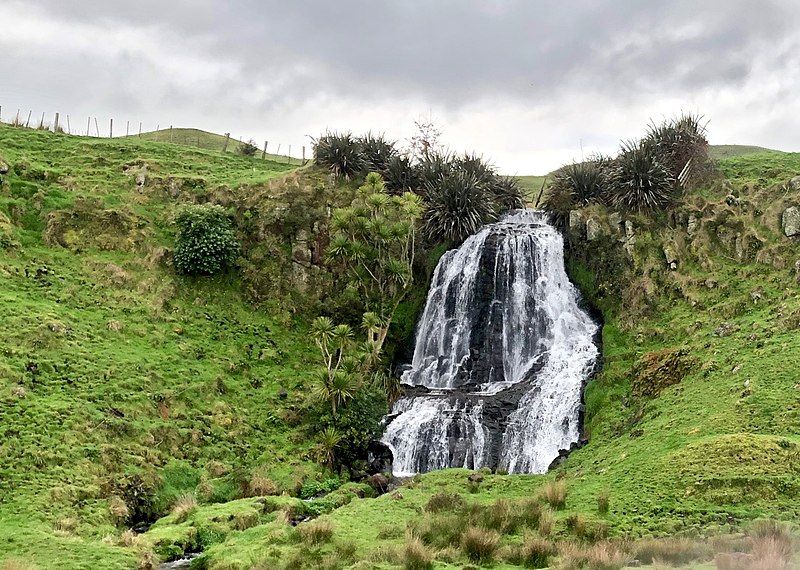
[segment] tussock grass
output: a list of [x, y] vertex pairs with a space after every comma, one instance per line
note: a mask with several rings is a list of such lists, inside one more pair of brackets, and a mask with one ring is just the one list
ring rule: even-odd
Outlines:
[[425, 506], [425, 511], [432, 513], [437, 513], [443, 511], [453, 511], [463, 509], [466, 505], [464, 498], [459, 494], [442, 491], [442, 492], [434, 494], [428, 501]]
[[554, 509], [557, 510], [564, 508], [567, 497], [567, 488], [565, 480], [554, 480], [547, 483], [541, 490], [541, 498]]
[[319, 519], [304, 524], [298, 525], [297, 530], [303, 542], [312, 545], [318, 545], [328, 543], [332, 539], [334, 532], [333, 525], [327, 520]]
[[402, 557], [402, 565], [405, 570], [430, 570], [433, 566], [433, 555], [426, 545], [420, 539], [411, 536], [407, 541], [403, 548]]
[[710, 543], [684, 538], [662, 538], [658, 539], [648, 539], [637, 541], [633, 546], [632, 556], [646, 564], [657, 562], [681, 565], [696, 561], [707, 561], [713, 559], [713, 549]]
[[494, 557], [500, 543], [500, 535], [493, 531], [475, 527], [470, 527], [462, 534], [461, 543], [462, 550], [467, 558], [474, 562], [481, 563], [490, 562]]

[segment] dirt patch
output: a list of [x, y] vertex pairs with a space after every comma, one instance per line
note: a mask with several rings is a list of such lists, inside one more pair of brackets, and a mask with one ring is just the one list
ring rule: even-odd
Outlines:
[[645, 354], [633, 368], [633, 394], [637, 397], [655, 398], [667, 387], [677, 384], [698, 365], [698, 360], [691, 356], [688, 349], [682, 348], [680, 349], [665, 349]]

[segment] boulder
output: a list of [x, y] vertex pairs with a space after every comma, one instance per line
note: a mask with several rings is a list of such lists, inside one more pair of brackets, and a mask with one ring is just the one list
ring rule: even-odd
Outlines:
[[586, 222], [586, 235], [587, 241], [593, 241], [599, 238], [602, 234], [602, 228], [598, 220], [593, 218], [589, 218]]
[[623, 247], [626, 252], [631, 259], [633, 256], [634, 249], [636, 242], [636, 237], [633, 224], [630, 220], [626, 220], [624, 224], [625, 228], [625, 238], [623, 242]]
[[676, 270], [678, 266], [678, 258], [675, 252], [671, 246], [668, 245], [663, 248], [663, 252], [668, 266], [671, 270]]
[[582, 223], [582, 214], [580, 210], [571, 210], [569, 214], [569, 230], [572, 232], [579, 231]]
[[687, 226], [687, 233], [690, 238], [694, 237], [697, 231], [698, 223], [697, 217], [693, 214], [691, 214], [688, 219]]
[[4, 175], [7, 174], [10, 168], [9, 164], [1, 157], [0, 158], [0, 175]]
[[795, 176], [789, 180], [788, 187], [792, 190], [800, 190], [800, 176]]
[[784, 234], [788, 237], [792, 237], [800, 235], [800, 208], [793, 206], [788, 208], [783, 212], [782, 219], [782, 223]]

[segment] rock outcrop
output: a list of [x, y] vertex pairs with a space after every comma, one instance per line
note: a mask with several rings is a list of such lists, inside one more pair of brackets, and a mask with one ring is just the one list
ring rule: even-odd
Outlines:
[[782, 217], [782, 225], [784, 233], [787, 237], [794, 237], [800, 235], [800, 208], [795, 206], [791, 206], [784, 211]]

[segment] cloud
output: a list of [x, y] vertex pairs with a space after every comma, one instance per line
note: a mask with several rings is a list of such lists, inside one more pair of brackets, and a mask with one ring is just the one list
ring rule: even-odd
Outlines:
[[796, 99], [800, 15], [791, 1], [709, 0], [705, 2], [638, 0], [593, 0], [579, 3], [544, 0], [410, 0], [394, 2], [357, 0], [285, 2], [256, 0], [155, 2], [30, 0], [25, 2], [0, 0], [0, 20], [11, 23], [0, 38], [0, 105], [18, 107], [141, 120], [150, 128], [172, 124], [226, 131], [300, 146], [327, 127], [385, 131], [398, 139], [409, 136], [413, 119], [429, 112], [443, 123], [446, 140], [456, 148], [478, 150], [510, 172], [546, 171], [589, 150], [612, 151], [619, 139], [638, 135], [649, 118], [695, 109], [709, 117], [714, 140], [783, 146], [795, 144], [785, 127], [799, 109]]

